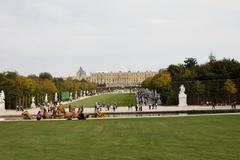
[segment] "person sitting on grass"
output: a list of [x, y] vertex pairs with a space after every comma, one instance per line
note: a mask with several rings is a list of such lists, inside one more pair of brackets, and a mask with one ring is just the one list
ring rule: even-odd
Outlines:
[[36, 118], [38, 121], [41, 120], [42, 117], [41, 112], [40, 110], [37, 114]]
[[82, 112], [81, 112], [77, 118], [79, 119], [77, 120], [86, 120], [86, 118]]
[[43, 114], [42, 117], [44, 119], [49, 119], [50, 117], [48, 114], [47, 109], [44, 108]]
[[33, 119], [33, 118], [28, 111], [23, 111], [22, 115], [23, 117], [23, 119], [29, 119], [29, 120]]

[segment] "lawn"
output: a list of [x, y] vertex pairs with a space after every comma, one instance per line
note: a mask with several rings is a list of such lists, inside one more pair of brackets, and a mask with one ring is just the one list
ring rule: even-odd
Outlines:
[[[127, 106], [131, 104], [134, 105], [136, 104], [136, 97], [134, 93], [121, 93], [119, 94], [107, 94], [95, 96], [85, 99], [75, 102], [72, 103], [72, 106], [76, 106], [78, 107], [82, 106], [87, 107], [94, 107], [96, 103], [97, 102], [108, 105], [115, 103], [119, 106]], [[65, 105], [65, 107], [68, 107], [68, 105]]]
[[100, 120], [72, 121], [51, 121], [29, 122], [0, 122], [0, 160], [76, 160], [80, 159], [85, 160], [225, 160], [238, 160], [240, 157], [239, 147], [240, 149], [240, 116], [214, 116], [192, 117], [158, 118], [124, 119]]

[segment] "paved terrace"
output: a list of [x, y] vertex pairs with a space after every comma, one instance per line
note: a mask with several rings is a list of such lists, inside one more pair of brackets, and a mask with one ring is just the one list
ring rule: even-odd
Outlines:
[[[148, 112], [151, 113], [157, 112], [155, 113], [162, 112], [168, 112], [177, 111], [175, 112], [182, 111], [203, 111], [212, 110], [212, 107], [210, 106], [189, 106], [185, 107], [171, 106], [158, 106], [157, 109], [151, 109], [150, 111], [148, 106], [143, 106], [143, 111], [141, 112], [148, 113]], [[15, 116], [20, 116], [22, 112], [20, 111], [10, 110], [6, 110], [4, 111], [0, 111], [0, 117]], [[128, 107], [118, 107], [114, 113], [136, 113], [135, 108], [134, 106], [130, 111], [128, 108]], [[213, 109], [216, 111], [231, 110], [231, 106], [216, 106], [216, 109]], [[34, 109], [28, 109], [28, 111], [29, 113], [34, 115], [37, 114], [38, 111], [40, 111], [40, 108], [36, 108]], [[84, 113], [93, 113], [95, 112], [94, 108], [84, 108]], [[113, 111], [111, 108], [110, 111], [106, 111], [105, 108], [102, 108], [102, 112], [111, 113], [113, 113]], [[238, 111], [240, 108], [240, 106], [237, 106]], [[66, 108], [66, 111], [68, 111], [68, 108]]]

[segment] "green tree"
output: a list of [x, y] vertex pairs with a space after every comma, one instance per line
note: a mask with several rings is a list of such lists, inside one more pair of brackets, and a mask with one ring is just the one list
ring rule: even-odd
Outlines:
[[224, 84], [224, 89], [228, 92], [229, 96], [229, 103], [231, 103], [231, 95], [233, 95], [237, 93], [237, 90], [236, 85], [232, 80], [228, 79], [227, 79]]
[[145, 88], [152, 88], [152, 77], [149, 77], [145, 79], [142, 83], [142, 87]]
[[54, 93], [58, 90], [57, 89], [55, 85], [51, 80], [45, 79], [41, 81], [42, 89], [45, 95], [45, 93], [47, 93], [49, 97], [49, 99], [53, 101], [53, 97]]
[[169, 96], [170, 89], [170, 85], [172, 81], [172, 79], [171, 74], [167, 71], [163, 70], [158, 73], [160, 74], [155, 75], [152, 80], [152, 86], [153, 84], [152, 88], [157, 90], [161, 95], [163, 102], [166, 102], [167, 101], [167, 97]]
[[191, 68], [195, 67], [198, 63], [196, 58], [186, 58], [184, 61], [186, 69], [187, 68]]
[[41, 79], [45, 79], [52, 80], [53, 78], [51, 74], [47, 72], [43, 72], [39, 74], [39, 78]]
[[18, 77], [18, 73], [16, 72], [11, 72], [7, 71], [9, 72], [4, 72], [0, 74], [0, 91], [3, 90], [4, 90], [5, 94], [5, 98], [6, 106], [7, 109], [11, 109], [15, 108], [17, 99], [18, 91], [16, 84], [16, 78]]
[[159, 88], [157, 89], [168, 86], [171, 82], [172, 80], [171, 74], [169, 72], [165, 71], [162, 72], [153, 77], [153, 86], [154, 84], [155, 88]]
[[216, 58], [211, 52], [210, 55], [208, 58], [209, 58], [209, 62], [212, 63], [212, 62], [216, 62]]
[[199, 105], [200, 104], [200, 100], [198, 99], [200, 99], [200, 95], [203, 94], [204, 94], [205, 90], [205, 86], [201, 81], [197, 80], [196, 82], [195, 80], [194, 87], [194, 91], [195, 91], [197, 95], [197, 100]]

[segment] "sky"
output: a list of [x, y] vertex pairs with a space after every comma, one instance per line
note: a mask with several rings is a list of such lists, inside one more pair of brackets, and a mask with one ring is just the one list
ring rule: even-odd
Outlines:
[[196, 58], [200, 64], [207, 62], [211, 51], [218, 60], [224, 57], [240, 60], [240, 0], [234, 0], [135, 0], [20, 0], [0, 0], [0, 72], [7, 71], [18, 71], [20, 75], [38, 74], [41, 72], [49, 72], [55, 76], [74, 76], [81, 65], [87, 73], [93, 72], [106, 71], [144, 71], [149, 70], [156, 71], [169, 65], [183, 63], [184, 59], [190, 57]]

